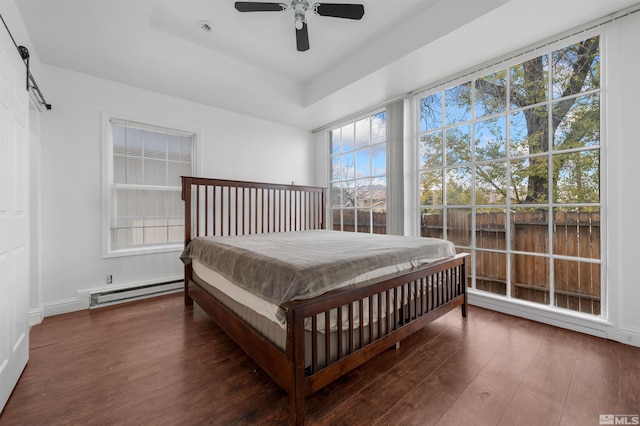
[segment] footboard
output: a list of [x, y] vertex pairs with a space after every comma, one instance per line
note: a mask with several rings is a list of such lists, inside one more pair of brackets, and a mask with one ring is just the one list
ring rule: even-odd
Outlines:
[[292, 423], [303, 423], [305, 397], [370, 359], [456, 307], [461, 305], [462, 315], [466, 317], [467, 294], [466, 289], [466, 264], [467, 254], [459, 254], [454, 258], [441, 261], [415, 269], [407, 273], [397, 273], [384, 278], [363, 283], [348, 289], [338, 290], [310, 300], [290, 302], [284, 305], [287, 314], [288, 334], [287, 357], [293, 365], [293, 381], [290, 391]]

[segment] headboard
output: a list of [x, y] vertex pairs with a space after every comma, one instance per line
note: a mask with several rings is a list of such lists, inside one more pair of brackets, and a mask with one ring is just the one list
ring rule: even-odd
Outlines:
[[185, 202], [185, 246], [193, 238], [201, 236], [220, 235], [220, 236], [322, 229], [326, 229], [326, 188], [306, 186], [263, 183], [182, 176], [182, 198]]

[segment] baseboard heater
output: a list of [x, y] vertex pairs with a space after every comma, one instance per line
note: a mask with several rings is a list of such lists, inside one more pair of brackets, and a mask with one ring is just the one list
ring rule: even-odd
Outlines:
[[152, 284], [148, 284], [135, 287], [110, 291], [103, 291], [90, 294], [90, 308], [96, 308], [136, 300], [183, 291], [184, 287], [184, 280], [171, 281]]

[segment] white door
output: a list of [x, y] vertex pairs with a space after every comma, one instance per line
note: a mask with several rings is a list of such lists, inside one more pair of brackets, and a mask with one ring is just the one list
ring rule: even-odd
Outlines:
[[26, 88], [26, 69], [16, 49], [4, 28], [0, 28], [0, 412], [4, 407], [9, 397], [27, 363], [29, 354], [29, 333], [28, 320], [29, 298], [29, 255], [28, 244], [29, 238], [28, 185], [28, 134], [29, 100]]

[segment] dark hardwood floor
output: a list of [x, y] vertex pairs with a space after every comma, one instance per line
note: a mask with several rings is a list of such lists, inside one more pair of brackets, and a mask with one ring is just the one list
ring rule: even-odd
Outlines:
[[[308, 398], [306, 424], [377, 425], [599, 425], [599, 414], [640, 414], [640, 349], [470, 306], [469, 318], [462, 319], [458, 308], [402, 342], [400, 349], [391, 349]], [[47, 318], [31, 330], [30, 360], [0, 419], [0, 425], [121, 425], [284, 424], [288, 421], [288, 396], [239, 349], [199, 308], [184, 308], [181, 293], [127, 304]]]

